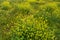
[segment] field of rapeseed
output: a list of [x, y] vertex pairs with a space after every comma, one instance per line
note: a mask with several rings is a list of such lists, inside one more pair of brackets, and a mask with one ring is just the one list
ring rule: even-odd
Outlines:
[[60, 0], [0, 0], [0, 40], [60, 40]]

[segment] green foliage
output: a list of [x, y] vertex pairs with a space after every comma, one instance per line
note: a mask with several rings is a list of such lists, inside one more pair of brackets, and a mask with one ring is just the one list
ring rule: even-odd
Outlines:
[[59, 39], [60, 36], [58, 36], [60, 32], [59, 29], [60, 31], [60, 25], [59, 27], [60, 21], [60, 3], [58, 2], [47, 0], [49, 1], [45, 0], [11, 0], [7, 1], [9, 0], [4, 0], [2, 1], [0, 0], [1, 1], [0, 8], [0, 39], [3, 40], [59, 40], [60, 38]]

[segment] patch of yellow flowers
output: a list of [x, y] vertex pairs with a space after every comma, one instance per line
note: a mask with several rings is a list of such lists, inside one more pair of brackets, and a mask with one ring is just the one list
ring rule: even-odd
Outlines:
[[[14, 6], [12, 7], [13, 9], [12, 9], [14, 11], [8, 10], [9, 12], [8, 13], [10, 16], [9, 17], [6, 17], [7, 19], [6, 22], [5, 21], [2, 23], [0, 23], [5, 25], [1, 25], [2, 27], [4, 27], [4, 28], [2, 28], [3, 31], [2, 33], [7, 36], [10, 36], [4, 39], [8, 39], [9, 40], [10, 39], [10, 40], [50, 40], [51, 39], [51, 40], [55, 40], [55, 35], [54, 35], [54, 31], [52, 32], [52, 30], [50, 29], [50, 26], [48, 24], [50, 23], [48, 22], [49, 20], [47, 18], [49, 18], [49, 16], [47, 15], [47, 13], [49, 13], [49, 12], [46, 12], [46, 9], [48, 6], [51, 7], [55, 9], [55, 7], [57, 7], [56, 3], [55, 2], [52, 2], [52, 3], [45, 3], [44, 5], [42, 4], [42, 5], [39, 5], [39, 9], [35, 9], [33, 8], [34, 6], [33, 6], [30, 4], [31, 2], [34, 3], [34, 2], [38, 2], [37, 0], [28, 0], [26, 2], [22, 2], [22, 3], [14, 3], [14, 2], [13, 3], [14, 5], [11, 5], [9, 1], [5, 1], [1, 3], [2, 6], [3, 7], [5, 8], [6, 7], [7, 9], [9, 9], [11, 6]], [[44, 2], [43, 0], [39, 0], [39, 2]], [[3, 20], [5, 18], [5, 16], [3, 16]], [[28, 11], [28, 12], [25, 14], [26, 11]], [[52, 11], [47, 9], [48, 11]], [[7, 15], [3, 13], [3, 15]], [[38, 3], [36, 3], [36, 6]], [[47, 18], [45, 19], [46, 16]], [[5, 22], [6, 24], [3, 23]], [[1, 8], [0, 10], [2, 10]], [[29, 15], [28, 13], [30, 13]], [[37, 16], [35, 17], [35, 15]], [[9, 21], [8, 19], [10, 19]], [[9, 30], [7, 31], [7, 29]], [[28, 9], [29, 9], [29, 12]], [[6, 10], [3, 10], [6, 11]], [[44, 13], [46, 13], [44, 14]], [[13, 15], [11, 16], [11, 15]], [[42, 15], [44, 15], [42, 16]], [[22, 11], [22, 12], [21, 11]], [[45, 14], [46, 14], [46, 15]], [[51, 17], [51, 16], [50, 16]], [[51, 19], [50, 19], [51, 20]], [[6, 28], [5, 28], [6, 27]]]

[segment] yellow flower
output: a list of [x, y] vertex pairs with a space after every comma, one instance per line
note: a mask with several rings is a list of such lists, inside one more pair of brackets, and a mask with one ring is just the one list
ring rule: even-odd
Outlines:
[[5, 1], [3, 2], [2, 2], [1, 6], [4, 8], [9, 9], [13, 8], [12, 7], [10, 3], [11, 2]]
[[29, 2], [36, 2], [36, 0], [26, 0]]
[[2, 5], [7, 6], [11, 5], [10, 4], [8, 1], [4, 1], [2, 4]]
[[27, 2], [24, 3], [16, 4], [18, 7], [19, 8], [30, 8], [31, 7], [29, 3]]

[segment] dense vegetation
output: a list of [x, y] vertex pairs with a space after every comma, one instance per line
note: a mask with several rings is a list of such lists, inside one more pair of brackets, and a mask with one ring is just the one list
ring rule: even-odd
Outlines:
[[58, 0], [0, 0], [0, 40], [60, 40], [60, 24], [59, 26], [60, 22], [60, 1]]

